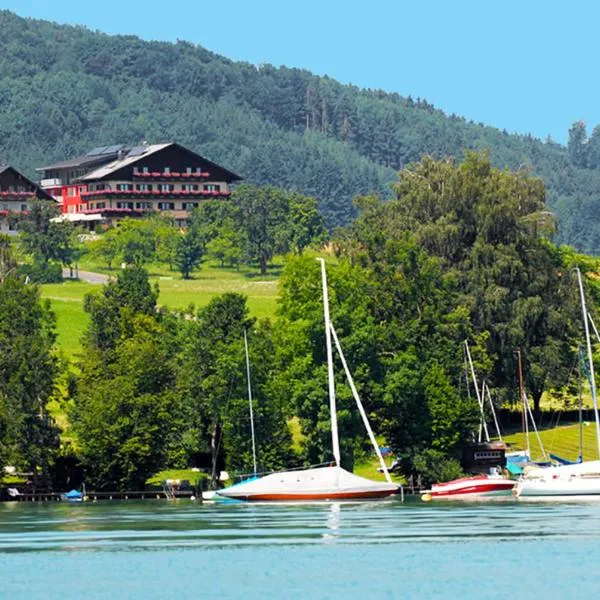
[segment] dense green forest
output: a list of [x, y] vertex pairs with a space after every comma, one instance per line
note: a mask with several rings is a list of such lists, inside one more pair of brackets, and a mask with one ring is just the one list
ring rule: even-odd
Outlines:
[[0, 11], [0, 22], [4, 34], [0, 41], [0, 158], [34, 177], [35, 167], [109, 143], [175, 140], [242, 174], [249, 183], [273, 185], [319, 198], [321, 211], [330, 227], [348, 224], [356, 213], [351, 200], [357, 195], [375, 191], [387, 198], [392, 197], [390, 186], [396, 171], [426, 155], [462, 157], [464, 149], [487, 150], [495, 167], [521, 169], [544, 178], [550, 208], [558, 215], [558, 240], [594, 254], [600, 250], [600, 229], [596, 206], [600, 197], [599, 129], [588, 138], [584, 124], [575, 124], [570, 133], [568, 147], [524, 135], [515, 135], [439, 111], [427, 102], [374, 90], [361, 90], [302, 70], [234, 62], [185, 41], [175, 43], [146, 42], [131, 36], [109, 36], [83, 28], [21, 18], [10, 12]]

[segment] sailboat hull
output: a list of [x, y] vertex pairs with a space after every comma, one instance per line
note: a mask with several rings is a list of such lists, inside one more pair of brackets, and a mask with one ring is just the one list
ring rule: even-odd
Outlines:
[[530, 497], [593, 496], [600, 496], [600, 461], [587, 461], [578, 464], [564, 465], [542, 469], [530, 469], [518, 483], [515, 492], [518, 497]]
[[300, 494], [302, 493], [277, 493], [253, 494], [230, 496], [224, 496], [247, 501], [326, 501], [376, 499], [385, 498], [396, 493], [397, 489], [391, 491], [345, 491], [341, 492], [335, 491], [319, 492]]
[[218, 491], [219, 495], [228, 498], [249, 501], [326, 501], [349, 500], [376, 499], [388, 497], [399, 491], [399, 486], [389, 483], [372, 481], [355, 475], [339, 467], [327, 467], [275, 473], [254, 481], [237, 485]]
[[486, 497], [509, 496], [511, 495], [516, 482], [506, 478], [498, 476], [494, 476], [482, 475], [483, 476], [467, 477], [433, 485], [430, 491], [424, 493], [428, 499], [447, 499], [451, 500], [468, 499], [473, 499], [481, 497]]

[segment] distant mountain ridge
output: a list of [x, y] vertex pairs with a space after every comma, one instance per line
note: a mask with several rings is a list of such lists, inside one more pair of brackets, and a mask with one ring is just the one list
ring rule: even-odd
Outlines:
[[110, 36], [87, 29], [22, 18], [8, 11], [0, 11], [0, 24], [4, 34], [0, 39], [0, 159], [35, 177], [35, 167], [81, 153], [94, 146], [121, 143], [176, 141], [244, 176], [249, 183], [269, 183], [317, 196], [329, 226], [344, 225], [354, 216], [352, 197], [374, 190], [388, 197], [396, 171], [425, 154], [462, 157], [464, 149], [488, 150], [495, 166], [526, 169], [546, 180], [550, 207], [559, 217], [559, 239], [587, 252], [600, 253], [600, 170], [575, 166], [565, 146], [524, 135], [515, 135], [444, 113], [427, 103], [380, 91], [364, 90], [301, 70], [234, 62], [187, 42], [148, 42], [132, 36]]

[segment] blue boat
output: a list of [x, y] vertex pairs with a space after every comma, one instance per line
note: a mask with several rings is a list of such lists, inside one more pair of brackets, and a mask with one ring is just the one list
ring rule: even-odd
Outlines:
[[83, 500], [83, 493], [76, 490], [72, 490], [66, 493], [62, 494], [61, 495], [61, 500], [68, 502], [82, 502]]

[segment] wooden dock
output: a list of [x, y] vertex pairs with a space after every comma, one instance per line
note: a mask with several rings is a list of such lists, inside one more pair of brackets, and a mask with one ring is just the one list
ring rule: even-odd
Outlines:
[[[95, 501], [127, 500], [186, 499], [197, 498], [201, 499], [201, 494], [192, 490], [165, 491], [161, 490], [147, 490], [137, 491], [105, 491], [101, 492], [91, 491], [86, 493], [86, 501], [97, 502]], [[24, 492], [12, 497], [4, 490], [0, 490], [0, 501], [27, 502], [65, 502], [61, 493], [55, 492]]]

